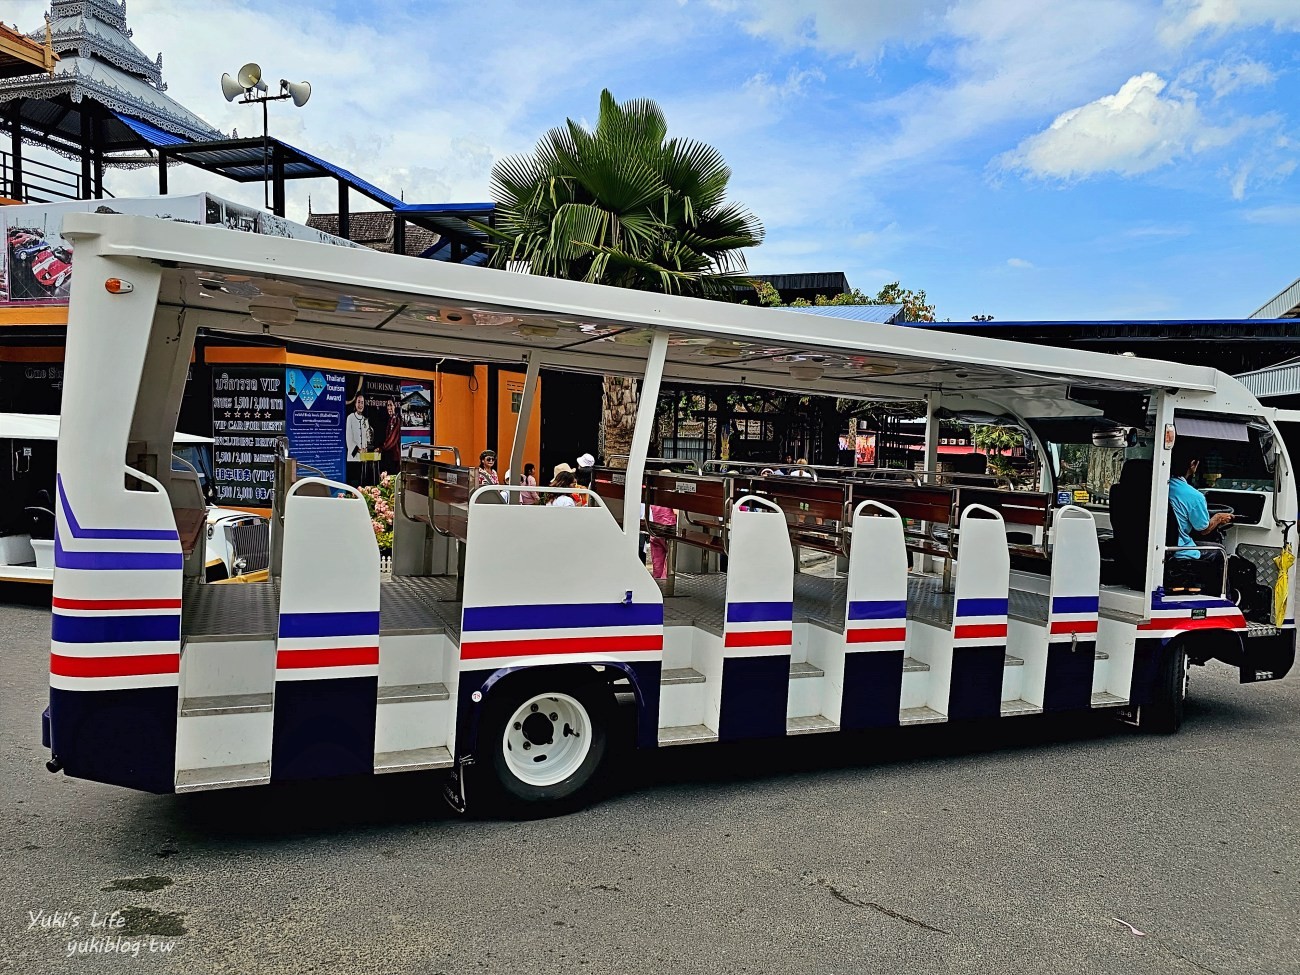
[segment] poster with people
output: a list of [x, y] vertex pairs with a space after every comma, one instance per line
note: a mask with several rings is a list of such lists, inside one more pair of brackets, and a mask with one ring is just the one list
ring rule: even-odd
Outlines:
[[401, 391], [399, 380], [369, 375], [346, 377], [346, 418], [344, 426], [344, 445], [347, 482], [354, 486], [376, 485], [382, 475], [397, 473], [400, 467], [402, 434]]

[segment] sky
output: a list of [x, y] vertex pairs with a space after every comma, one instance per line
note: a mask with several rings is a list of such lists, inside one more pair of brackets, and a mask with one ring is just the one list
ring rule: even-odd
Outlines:
[[[844, 272], [852, 286], [873, 294], [890, 281], [926, 291], [939, 319], [1053, 320], [1245, 317], [1300, 276], [1300, 127], [1300, 0], [581, 0], [444, 2], [431, 0], [129, 0], [128, 19], [136, 43], [150, 58], [162, 50], [168, 94], [225, 132], [260, 135], [260, 111], [222, 99], [219, 76], [256, 60], [270, 82], [307, 80], [314, 86], [308, 105], [271, 104], [270, 132], [415, 203], [490, 201], [493, 162], [531, 149], [545, 131], [569, 118], [593, 124], [602, 87], [619, 99], [652, 98], [662, 106], [672, 135], [714, 144], [732, 167], [729, 195], [762, 220], [766, 241], [746, 254], [755, 273]], [[206, 191], [257, 204], [262, 191], [182, 166], [168, 176], [171, 193]], [[332, 182], [290, 183], [289, 216], [337, 208]], [[45, 0], [0, 0], [0, 19], [30, 32], [42, 23]], [[118, 196], [156, 194], [155, 172], [109, 172], [107, 187]]]

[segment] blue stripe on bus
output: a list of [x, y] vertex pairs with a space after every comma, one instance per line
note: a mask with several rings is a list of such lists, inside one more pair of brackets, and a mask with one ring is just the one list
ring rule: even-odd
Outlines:
[[1099, 596], [1061, 596], [1052, 598], [1052, 612], [1063, 614], [1078, 614], [1099, 612]]
[[142, 552], [81, 552], [64, 550], [60, 541], [56, 536], [55, 543], [55, 568], [102, 570], [178, 570], [183, 568], [184, 558], [180, 552], [168, 553]]
[[303, 638], [360, 635], [377, 635], [380, 627], [380, 613], [376, 611], [359, 611], [361, 612], [284, 613], [279, 616], [279, 637], [284, 638]]
[[863, 600], [861, 601], [850, 601], [848, 607], [848, 620], [854, 620], [900, 619], [906, 616], [906, 600]]
[[57, 475], [57, 491], [62, 510], [73, 538], [135, 540], [178, 540], [178, 534], [175, 529], [102, 529], [82, 528], [73, 513], [64, 490], [61, 475]]
[[52, 617], [51, 637], [53, 641], [64, 643], [126, 643], [160, 641], [178, 641], [180, 637], [180, 615], [71, 616], [56, 613]]
[[1006, 615], [1008, 611], [1008, 598], [970, 598], [958, 600], [956, 604], [956, 616], [995, 616]]
[[661, 626], [663, 622], [663, 603], [620, 603], [548, 604], [477, 607], [466, 607], [463, 612], [462, 630], [468, 632], [509, 630], [574, 628], [620, 626]]
[[726, 621], [741, 623], [788, 621], [793, 619], [793, 602], [758, 602], [735, 602], [726, 604]]

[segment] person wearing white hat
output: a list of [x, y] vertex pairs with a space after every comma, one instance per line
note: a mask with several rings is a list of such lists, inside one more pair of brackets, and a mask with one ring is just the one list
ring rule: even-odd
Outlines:
[[575, 469], [564, 461], [554, 466], [553, 471], [552, 486], [562, 473], [567, 473], [571, 474], [575, 473]]
[[579, 468], [592, 468], [595, 464], [595, 457], [589, 453], [584, 453], [577, 458], [577, 463]]

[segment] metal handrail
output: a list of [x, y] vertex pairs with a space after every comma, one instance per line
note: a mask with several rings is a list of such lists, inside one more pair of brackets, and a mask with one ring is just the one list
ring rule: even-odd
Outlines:
[[[813, 481], [819, 480], [816, 470], [834, 470], [820, 465], [791, 465], [789, 472], [785, 471], [785, 465], [766, 462], [710, 460], [703, 463], [701, 470], [702, 474], [708, 475], [708, 468], [716, 466], [720, 468], [722, 473], [727, 473], [728, 469], [745, 468], [772, 469], [772, 476], [791, 477], [799, 477], [804, 476], [800, 472], [806, 471]], [[779, 468], [784, 472], [779, 475], [774, 472]]]
[[438, 445], [431, 443], [410, 442], [402, 445], [402, 459], [407, 460], [433, 462], [433, 457], [415, 457], [405, 451], [409, 448], [427, 448], [433, 453], [445, 452], [450, 451], [454, 458], [454, 466], [458, 467], [462, 466], [460, 453], [457, 447], [450, 445]]
[[[668, 465], [682, 465], [695, 468], [696, 474], [704, 474], [703, 470], [698, 462], [687, 458], [646, 457], [646, 462], [647, 473], [651, 473], [648, 468], [653, 464]], [[613, 470], [615, 460], [621, 460], [625, 461], [624, 470], [626, 466], [626, 462], [631, 459], [629, 454], [613, 454], [609, 459], [607, 466]]]

